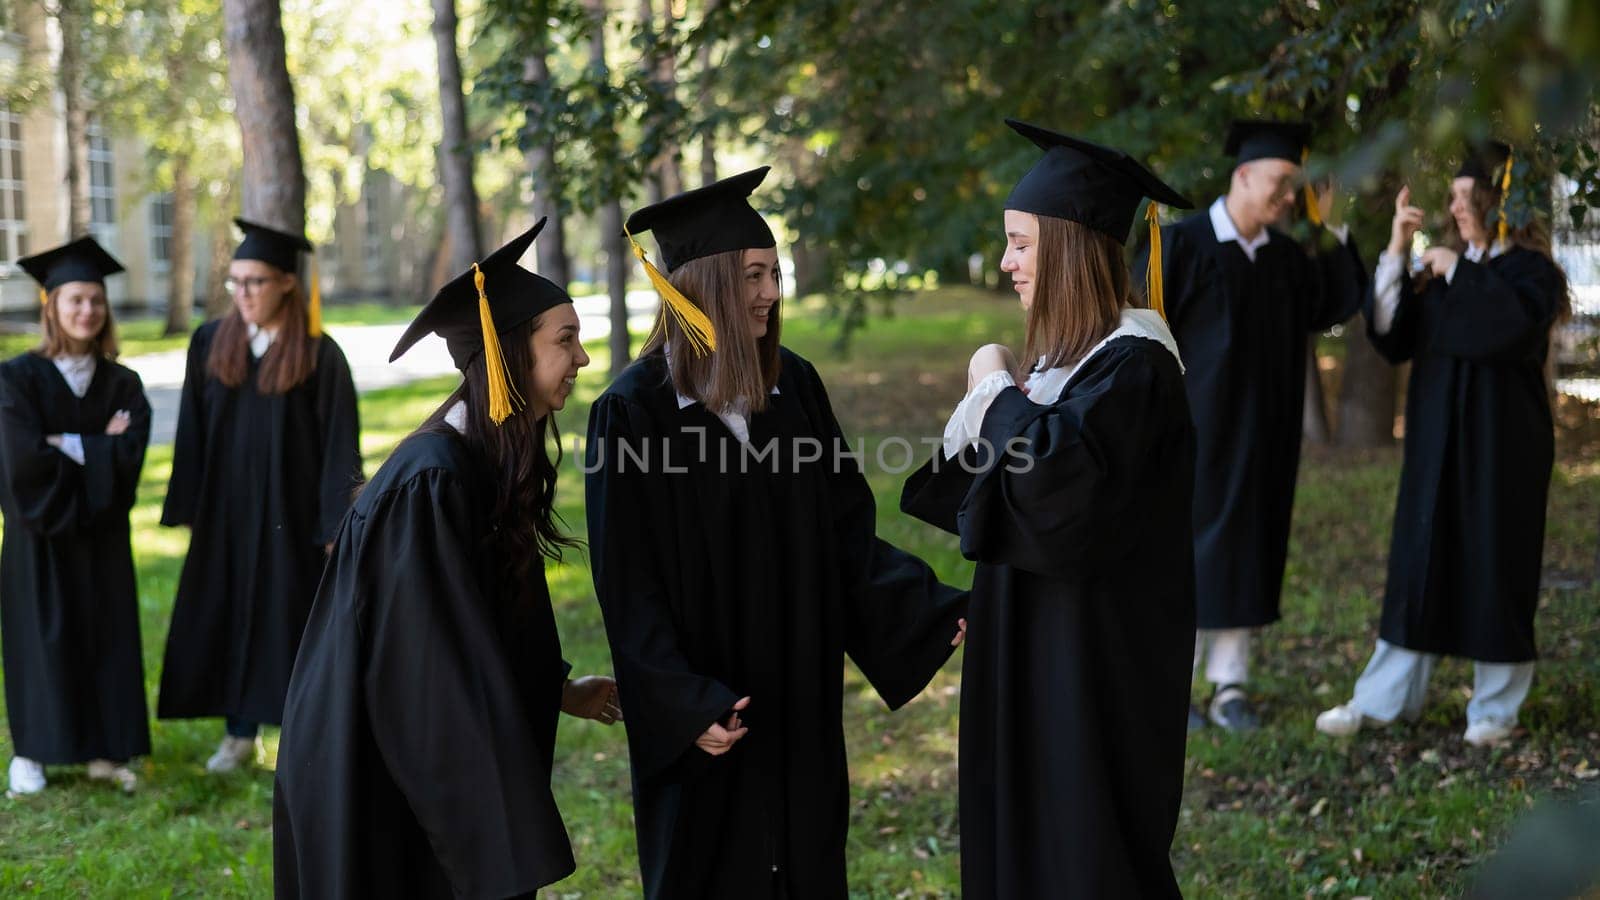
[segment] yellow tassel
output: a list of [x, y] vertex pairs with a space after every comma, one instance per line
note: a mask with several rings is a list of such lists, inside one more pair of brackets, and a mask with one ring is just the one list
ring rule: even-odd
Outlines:
[[1162, 247], [1157, 203], [1152, 199], [1147, 206], [1146, 218], [1149, 226], [1150, 249], [1146, 273], [1146, 284], [1149, 307], [1158, 313], [1165, 321]]
[[1499, 206], [1498, 241], [1502, 243], [1506, 241], [1508, 232], [1508, 224], [1505, 209], [1512, 181], [1513, 156], [1509, 150], [1500, 184], [1501, 197]]
[[39, 301], [41, 306], [44, 306], [48, 304], [48, 292], [42, 288], [39, 291]]
[[498, 427], [507, 418], [524, 407], [524, 401], [513, 385], [505, 362], [485, 291], [485, 277], [478, 264], [473, 263], [474, 281], [478, 296], [480, 323], [483, 335], [485, 368], [488, 377], [489, 417]]
[[[1307, 216], [1312, 225], [1319, 227], [1323, 226], [1317, 195], [1308, 177], [1304, 187], [1305, 201], [1307, 212]], [[1302, 154], [1302, 169], [1309, 158], [1309, 147], [1304, 147]]]
[[320, 287], [320, 282], [316, 257], [313, 254], [310, 263], [310, 285], [308, 305], [308, 333], [312, 338], [320, 337], [323, 333], [322, 310]]
[[625, 232], [634, 254], [642, 264], [652, 285], [689, 340], [691, 348], [698, 357], [716, 350], [716, 339], [712, 324], [705, 312], [691, 302], [648, 260], [646, 252], [625, 228]]

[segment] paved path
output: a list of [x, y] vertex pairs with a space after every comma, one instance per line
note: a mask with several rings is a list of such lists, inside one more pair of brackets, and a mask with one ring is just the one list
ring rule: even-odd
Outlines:
[[[387, 358], [406, 328], [405, 324], [385, 325], [329, 326], [328, 333], [339, 343], [349, 362], [357, 389], [362, 392], [407, 384], [418, 380], [456, 373], [443, 340], [430, 334], [392, 365]], [[169, 444], [173, 440], [186, 360], [186, 349], [129, 357], [121, 361], [140, 374], [152, 406], [152, 443]], [[592, 348], [600, 346], [609, 335], [609, 300], [604, 297], [586, 297], [575, 300], [584, 341]], [[637, 332], [652, 325], [659, 302], [652, 291], [634, 291], [628, 297], [630, 330]]]

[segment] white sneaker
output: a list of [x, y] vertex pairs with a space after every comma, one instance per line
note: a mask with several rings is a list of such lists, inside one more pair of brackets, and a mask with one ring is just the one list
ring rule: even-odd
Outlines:
[[1315, 721], [1316, 730], [1324, 734], [1337, 737], [1348, 737], [1360, 731], [1364, 723], [1364, 715], [1351, 705], [1346, 704], [1333, 707], [1319, 714]]
[[44, 768], [40, 763], [19, 756], [12, 759], [9, 768], [9, 795], [27, 795], [41, 792], [47, 784]]
[[218, 749], [207, 761], [205, 767], [209, 773], [224, 773], [233, 771], [245, 764], [255, 759], [255, 739], [228, 736], [223, 739]]
[[89, 762], [87, 768], [87, 777], [93, 780], [100, 780], [114, 783], [125, 792], [132, 792], [137, 785], [137, 776], [125, 765], [117, 764], [105, 759], [97, 759]]
[[1511, 737], [1515, 725], [1505, 725], [1492, 720], [1486, 720], [1474, 723], [1470, 723], [1464, 734], [1464, 740], [1469, 744], [1476, 747], [1488, 747], [1501, 744]]

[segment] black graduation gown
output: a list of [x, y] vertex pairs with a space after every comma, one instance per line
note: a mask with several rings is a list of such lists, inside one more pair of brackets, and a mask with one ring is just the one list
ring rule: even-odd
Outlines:
[[1195, 613], [1190, 513], [1195, 443], [1179, 366], [1167, 350], [1146, 338], [1118, 337], [1084, 363], [1052, 406], [1034, 404], [1016, 387], [999, 393], [984, 418], [980, 436], [993, 448], [1016, 448], [984, 457], [975, 446], [957, 460], [932, 459], [906, 481], [901, 509], [960, 536], [963, 555], [977, 562], [962, 672], [960, 747], [960, 820], [963, 896], [968, 899], [1054, 897], [1175, 897], [1179, 893], [1169, 857], [1181, 801]]
[[1547, 492], [1554, 460], [1553, 426], [1544, 371], [1550, 329], [1561, 303], [1561, 275], [1552, 262], [1534, 251], [1514, 248], [1482, 265], [1462, 258], [1449, 285], [1434, 277], [1420, 293], [1402, 276], [1400, 302], [1389, 333], [1380, 335], [1368, 326], [1373, 345], [1392, 362], [1412, 361], [1406, 408], [1406, 437], [1381, 624], [1381, 637], [1389, 643], [1419, 651], [1462, 656], [1485, 662], [1525, 662], [1536, 658], [1534, 623], [1540, 581]]
[[[1274, 228], [1252, 263], [1236, 241], [1218, 242], [1208, 211], [1203, 210], [1163, 230], [1165, 308], [1186, 368], [1185, 381], [1197, 435], [1196, 488], [1193, 508], [1199, 628], [1211, 629], [1263, 626], [1278, 620], [1302, 436], [1307, 338], [1357, 314], [1369, 280], [1353, 240], [1342, 246], [1328, 233], [1318, 235], [1323, 250], [1311, 255], [1290, 236]], [[1135, 283], [1142, 283], [1148, 258], [1140, 258], [1135, 267]]]
[[278, 897], [432, 897], [491, 898], [526, 895], [573, 872], [573, 857], [550, 787], [557, 718], [566, 673], [542, 567], [511, 592], [503, 582], [501, 562], [486, 544], [496, 487], [486, 468], [452, 430], [416, 434], [398, 447], [359, 496], [340, 533], [313, 608], [289, 689], [277, 765], [274, 824], [275, 885]]
[[181, 575], [166, 647], [158, 704], [160, 718], [231, 716], [257, 723], [280, 723], [284, 696], [302, 630], [325, 563], [326, 551], [361, 479], [356, 392], [348, 365], [338, 345], [327, 335], [317, 340], [317, 368], [306, 380], [283, 395], [266, 395], [255, 389], [257, 362], [240, 388], [229, 388], [206, 373], [207, 354], [218, 323], [209, 323], [197, 329], [190, 344], [175, 441], [172, 472], [161, 522], [166, 526], [192, 525], [191, 542]]
[[[647, 355], [630, 366], [592, 407], [587, 444], [587, 506], [592, 570], [607, 629], [629, 739], [638, 845], [647, 897], [844, 898], [848, 786], [842, 723], [843, 664], [847, 652], [888, 705], [895, 709], [916, 696], [947, 659], [967, 595], [940, 584], [927, 564], [875, 538], [875, 501], [856, 459], [834, 457], [844, 440], [819, 377], [809, 362], [783, 349], [778, 391], [749, 422], [750, 456], [719, 419], [698, 402], [680, 409], [661, 353]], [[753, 699], [742, 716], [750, 731], [729, 753], [712, 758], [693, 743], [743, 695]]]
[[[74, 395], [51, 359], [27, 352], [0, 365], [0, 502], [5, 524], [0, 556], [0, 619], [9, 723], [16, 754], [45, 764], [72, 764], [97, 759], [123, 761], [150, 751], [135, 576], [130, 543], [129, 518], [149, 437], [150, 408], [137, 373], [111, 361], [99, 360], [84, 398]], [[86, 462], [82, 467], [45, 441], [48, 434], [80, 433]], [[119, 409], [131, 413], [131, 426], [122, 435], [105, 435], [105, 426]]]

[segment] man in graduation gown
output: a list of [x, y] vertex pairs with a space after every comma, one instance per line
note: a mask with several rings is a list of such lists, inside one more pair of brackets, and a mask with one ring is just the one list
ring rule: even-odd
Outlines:
[[[848, 654], [891, 709], [919, 693], [950, 655], [967, 595], [939, 583], [928, 565], [875, 537], [875, 501], [857, 460], [851, 458], [821, 380], [809, 362], [783, 348], [765, 410], [737, 418], [677, 393], [663, 351], [647, 351], [594, 403], [589, 421], [586, 470], [591, 563], [627, 719], [640, 861], [646, 896], [653, 898], [841, 898], [846, 896], [845, 843], [850, 809], [842, 718], [844, 658]], [[775, 245], [771, 231], [745, 200], [764, 168], [669, 200], [629, 217], [630, 231], [654, 230], [669, 271], [696, 257]], [[745, 729], [730, 750], [714, 757], [695, 743], [704, 732], [723, 725]]]
[[[1260, 723], [1246, 690], [1253, 633], [1278, 619], [1301, 444], [1308, 337], [1349, 319], [1359, 309], [1368, 284], [1365, 269], [1346, 229], [1325, 229], [1312, 253], [1275, 226], [1293, 206], [1310, 130], [1302, 123], [1253, 121], [1234, 123], [1225, 150], [1236, 158], [1227, 195], [1163, 231], [1166, 310], [1186, 366], [1186, 381], [1198, 442], [1193, 513], [1199, 630], [1194, 658], [1215, 688], [1206, 714], [1214, 724], [1234, 731], [1255, 728]], [[1317, 200], [1308, 201], [1308, 215], [1318, 226], [1323, 221]], [[1205, 719], [1191, 710], [1190, 727], [1200, 727]], [[1135, 279], [1143, 277], [1147, 260], [1135, 264]]]
[[[97, 340], [83, 357], [26, 352], [0, 365], [0, 502], [5, 524], [0, 560], [0, 609], [8, 723], [16, 758], [39, 765], [90, 763], [90, 777], [109, 777], [121, 762], [150, 752], [135, 575], [130, 545], [129, 519], [149, 436], [150, 408], [137, 373], [116, 363], [105, 345]], [[103, 285], [106, 277], [124, 269], [90, 237], [18, 262], [49, 292], [77, 281]], [[28, 787], [13, 763], [10, 789], [24, 794]], [[117, 433], [107, 429], [119, 413], [125, 427]], [[118, 777], [131, 788], [133, 775], [121, 768]], [[111, 333], [109, 308], [101, 336]], [[46, 314], [58, 315], [52, 302]]]

